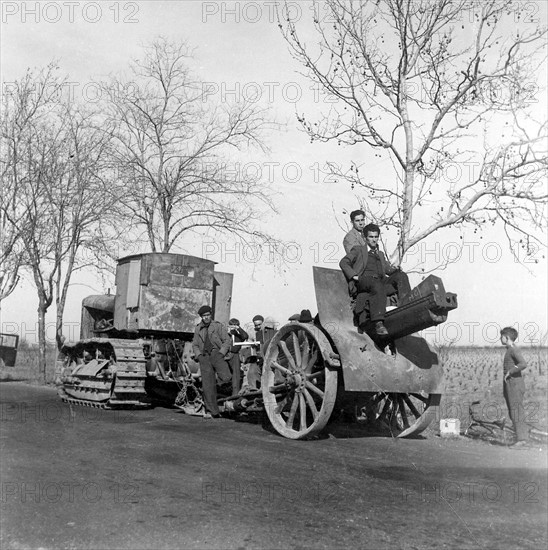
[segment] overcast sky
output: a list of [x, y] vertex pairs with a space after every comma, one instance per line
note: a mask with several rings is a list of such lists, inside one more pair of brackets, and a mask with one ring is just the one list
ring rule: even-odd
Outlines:
[[[358, 206], [354, 193], [347, 185], [330, 183], [318, 169], [328, 161], [342, 162], [353, 159], [366, 163], [371, 179], [393, 177], [391, 162], [365, 148], [343, 148], [331, 145], [312, 144], [295, 121], [295, 111], [311, 113], [323, 106], [324, 99], [300, 75], [277, 26], [273, 2], [180, 2], [176, 1], [116, 2], [2, 2], [1, 64], [3, 85], [21, 77], [28, 67], [42, 67], [54, 59], [69, 77], [71, 93], [81, 100], [94, 101], [97, 89], [93, 82], [127, 70], [128, 61], [140, 55], [140, 45], [160, 35], [187, 42], [196, 49], [192, 68], [209, 84], [212, 98], [222, 101], [239, 97], [256, 98], [283, 127], [268, 136], [269, 154], [249, 153], [248, 165], [259, 168], [278, 193], [276, 200], [279, 214], [266, 216], [263, 225], [278, 238], [295, 243], [286, 250], [285, 265], [280, 267], [265, 251], [259, 258], [255, 251], [232, 245], [187, 238], [176, 250], [219, 261], [219, 270], [235, 273], [232, 314], [245, 324], [258, 312], [283, 324], [290, 315], [306, 307], [316, 314], [311, 265], [338, 268], [347, 216], [342, 213]], [[426, 332], [430, 340], [480, 345], [497, 343], [500, 327], [513, 324], [521, 331], [521, 342], [538, 339], [547, 331], [547, 265], [541, 250], [528, 257], [520, 250], [524, 265], [516, 262], [501, 231], [490, 230], [482, 236], [464, 233], [464, 251], [459, 261], [439, 272], [447, 290], [458, 294], [459, 309], [450, 313], [448, 323]], [[2, 305], [1, 332], [17, 332], [34, 341], [37, 300], [30, 283], [26, 282]], [[81, 300], [85, 295], [103, 293], [113, 284], [88, 275], [75, 278], [65, 317], [70, 338], [77, 337]], [[421, 245], [409, 261], [429, 264], [453, 254], [462, 243], [459, 232], [447, 231]], [[305, 23], [312, 13], [307, 2], [290, 2], [292, 17]], [[546, 2], [525, 2], [541, 18], [546, 20]], [[48, 334], [53, 341], [54, 309], [47, 316], [51, 324]], [[411, 274], [411, 284], [420, 282], [419, 274]], [[539, 111], [546, 112], [545, 99], [540, 99]]]

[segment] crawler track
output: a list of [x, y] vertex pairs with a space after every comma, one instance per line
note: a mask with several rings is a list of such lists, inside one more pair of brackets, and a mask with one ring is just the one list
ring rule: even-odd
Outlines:
[[[142, 345], [139, 340], [109, 339], [94, 338], [80, 341], [69, 349], [73, 369], [69, 377], [63, 381], [63, 385], [59, 390], [59, 396], [65, 402], [77, 405], [87, 406], [104, 409], [123, 408], [147, 408], [152, 405], [147, 397], [145, 388], [146, 372], [146, 358], [144, 357]], [[85, 353], [102, 357], [83, 363], [80, 357]]]

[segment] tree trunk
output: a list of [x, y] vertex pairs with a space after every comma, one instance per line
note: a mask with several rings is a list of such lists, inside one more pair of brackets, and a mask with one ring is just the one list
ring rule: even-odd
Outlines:
[[407, 243], [411, 234], [412, 225], [414, 170], [414, 155], [413, 132], [408, 110], [407, 97], [408, 89], [406, 80], [402, 76], [401, 85], [401, 113], [405, 135], [406, 150], [403, 197], [402, 207], [401, 232], [399, 240], [397, 253], [398, 259], [398, 265], [400, 265], [407, 250]]
[[46, 334], [45, 317], [47, 309], [44, 305], [42, 299], [40, 299], [40, 303], [38, 309], [38, 332], [39, 348], [38, 367], [39, 375], [38, 379], [41, 384], [46, 385], [46, 371], [47, 367], [46, 352]]
[[56, 318], [56, 341], [57, 349], [60, 350], [65, 340], [63, 333], [63, 326], [64, 304], [64, 299], [58, 303], [57, 307]]
[[412, 164], [408, 163], [405, 170], [404, 183], [404, 188], [402, 210], [402, 221], [400, 239], [398, 249], [398, 265], [402, 261], [409, 247], [408, 243], [410, 238], [412, 227], [412, 215], [413, 207], [412, 203], [413, 199], [414, 171], [414, 167]]
[[[56, 294], [56, 342], [58, 351], [60, 351], [66, 338], [63, 334], [63, 323], [64, 311], [69, 287], [74, 267], [76, 255], [76, 252], [78, 248], [77, 244], [74, 244], [69, 255], [67, 268], [65, 277], [62, 283], [62, 288], [60, 289], [62, 277], [61, 276], [61, 269], [59, 272], [59, 277], [57, 281]], [[79, 231], [75, 229], [75, 234], [78, 233], [77, 238], [79, 238]], [[75, 243], [77, 243], [77, 239], [75, 239]]]

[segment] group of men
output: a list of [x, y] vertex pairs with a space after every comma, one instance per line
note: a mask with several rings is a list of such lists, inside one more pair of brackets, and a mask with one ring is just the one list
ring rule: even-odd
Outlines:
[[[397, 295], [400, 300], [411, 291], [407, 275], [398, 267], [391, 265], [379, 247], [380, 228], [374, 224], [365, 225], [365, 213], [361, 210], [354, 210], [350, 215], [353, 228], [344, 237], [343, 244], [346, 254], [339, 264], [348, 282], [349, 293], [351, 297], [356, 321], [360, 328], [364, 328], [369, 320], [373, 323], [375, 332], [379, 337], [388, 335], [384, 322], [387, 296]], [[250, 339], [248, 333], [240, 327], [240, 322], [234, 318], [229, 321], [228, 329], [218, 321], [213, 320], [211, 306], [204, 305], [198, 311], [202, 321], [196, 326], [193, 341], [193, 349], [195, 358], [200, 364], [206, 418], [219, 418], [220, 414], [217, 402], [217, 377], [220, 384], [231, 384], [233, 397], [241, 391], [241, 375], [240, 344]], [[252, 346], [255, 352], [247, 361], [246, 385], [243, 389], [252, 391], [259, 389], [264, 350], [275, 332], [273, 328], [264, 324], [264, 316], [256, 315], [253, 319], [255, 336]], [[308, 310], [303, 310], [298, 320], [302, 322], [312, 322], [312, 316]]]
[[[201, 320], [195, 329], [193, 340], [193, 350], [195, 359], [200, 365], [205, 410], [204, 418], [220, 418], [220, 413], [217, 401], [217, 376], [220, 384], [232, 383], [232, 395], [236, 396], [240, 392], [241, 376], [240, 344], [248, 340], [249, 336], [247, 332], [241, 328], [239, 320], [234, 318], [229, 321], [228, 329], [218, 321], [213, 320], [211, 306], [204, 305], [198, 311]], [[264, 316], [256, 315], [253, 319], [255, 337], [252, 345], [255, 352], [248, 364], [246, 389], [251, 390], [258, 389], [260, 382], [263, 351], [274, 334], [274, 328], [264, 324]]]
[[373, 323], [375, 333], [379, 336], [387, 336], [388, 332], [384, 324], [387, 297], [397, 295], [400, 302], [411, 290], [408, 277], [400, 268], [390, 264], [383, 252], [379, 250], [380, 227], [372, 223], [365, 225], [365, 213], [361, 210], [354, 210], [350, 215], [353, 228], [344, 236], [343, 244], [346, 254], [342, 259], [339, 264], [348, 282], [349, 293], [351, 297], [356, 323], [361, 329], [365, 329], [367, 321]]

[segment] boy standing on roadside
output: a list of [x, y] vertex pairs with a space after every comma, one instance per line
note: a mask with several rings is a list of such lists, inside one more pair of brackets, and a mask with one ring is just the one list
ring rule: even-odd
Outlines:
[[504, 375], [503, 390], [504, 397], [507, 405], [510, 417], [513, 423], [517, 438], [515, 446], [525, 446], [528, 439], [528, 428], [525, 422], [525, 414], [523, 403], [525, 388], [522, 372], [528, 366], [519, 347], [515, 345], [518, 335], [517, 330], [512, 327], [505, 327], [500, 331], [501, 339], [501, 344], [506, 347], [506, 351], [503, 362], [503, 371]]

